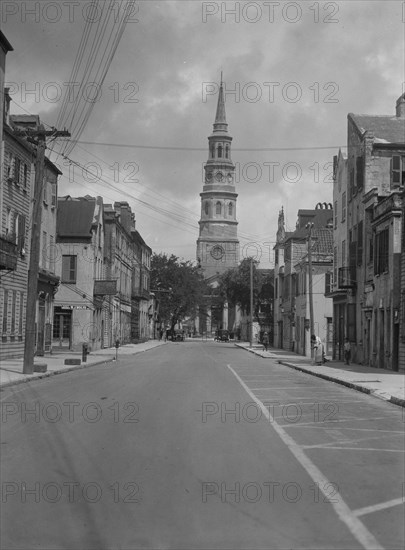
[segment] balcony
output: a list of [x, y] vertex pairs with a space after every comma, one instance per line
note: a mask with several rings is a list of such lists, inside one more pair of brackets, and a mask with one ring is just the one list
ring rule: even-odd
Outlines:
[[0, 235], [0, 270], [16, 270], [17, 264], [18, 254], [17, 245], [13, 241], [6, 238]]
[[356, 270], [354, 266], [350, 267], [338, 267], [338, 288], [343, 289], [352, 289], [356, 287]]

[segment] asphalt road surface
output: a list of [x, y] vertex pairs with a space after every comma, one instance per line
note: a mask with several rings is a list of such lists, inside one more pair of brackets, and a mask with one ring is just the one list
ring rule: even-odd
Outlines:
[[404, 504], [404, 410], [369, 396], [255, 356], [224, 342], [175, 342], [126, 359], [4, 389], [1, 395], [1, 549], [8, 549], [228, 549], [403, 549], [405, 545]]

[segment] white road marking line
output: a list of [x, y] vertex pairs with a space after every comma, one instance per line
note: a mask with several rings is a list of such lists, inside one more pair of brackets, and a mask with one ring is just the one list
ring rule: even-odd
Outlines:
[[[317, 483], [320, 489], [328, 499], [328, 494], [324, 487], [329, 487], [330, 481], [307, 456], [302, 449], [286, 432], [280, 425], [276, 423], [268, 410], [243, 381], [228, 363], [227, 366], [251, 398], [255, 401], [262, 411], [266, 419], [270, 421], [272, 426], [282, 440], [290, 450], [297, 460], [306, 471], [315, 483]], [[330, 502], [341, 521], [346, 525], [348, 529], [365, 550], [384, 550], [372, 533], [366, 527], [355, 515], [341, 497], [337, 502]]]
[[358, 517], [378, 511], [400, 505], [405, 503], [404, 498], [400, 497], [386, 502], [361, 508], [353, 511], [354, 514]]
[[[387, 430], [370, 429], [358, 428], [349, 428], [342, 426], [340, 428], [346, 431], [357, 431], [372, 432], [392, 434], [405, 436], [405, 434], [403, 431]], [[319, 425], [320, 421], [311, 423], [287, 424], [282, 424], [281, 427], [305, 427], [310, 428], [325, 429], [325, 427]], [[346, 422], [341, 420], [336, 420], [332, 422]], [[275, 417], [275, 419], [280, 418], [284, 418], [281, 416], [279, 417]], [[333, 429], [335, 428], [330, 428]]]
[[382, 448], [361, 448], [343, 447], [326, 446], [329, 444], [324, 444], [326, 445], [310, 446], [304, 446], [301, 448], [306, 449], [314, 449], [316, 448], [328, 450], [340, 450], [345, 451], [350, 450], [357, 451], [378, 452], [382, 452], [405, 453], [405, 450], [388, 449]]

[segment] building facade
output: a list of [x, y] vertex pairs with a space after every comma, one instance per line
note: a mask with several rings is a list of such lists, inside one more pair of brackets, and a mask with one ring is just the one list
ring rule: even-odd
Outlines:
[[57, 199], [58, 208], [56, 245], [55, 270], [61, 281], [55, 299], [53, 330], [53, 351], [82, 350], [83, 344], [87, 344], [89, 351], [105, 347], [105, 320], [107, 309], [105, 296], [115, 292], [115, 281], [112, 288], [105, 288], [104, 265], [104, 223], [102, 198], [89, 196], [74, 198], [68, 196]]
[[24, 352], [26, 305], [29, 257], [29, 225], [30, 203], [33, 179], [33, 165], [34, 151], [32, 147], [24, 138], [20, 136], [10, 120], [9, 109], [10, 98], [5, 95], [5, 114], [3, 122], [3, 136], [2, 145], [3, 157], [0, 192], [1, 218], [0, 253], [1, 287], [0, 296], [1, 332], [2, 330], [0, 358], [21, 357]]
[[[56, 243], [57, 196], [58, 188], [58, 177], [63, 173], [45, 156], [44, 163], [42, 190], [41, 213], [40, 248], [36, 310], [35, 337], [35, 354], [41, 356], [52, 351], [52, 331], [54, 312], [54, 298], [60, 280], [55, 271]], [[26, 131], [38, 131], [40, 126], [39, 115], [11, 115], [10, 119], [14, 127]], [[32, 215], [34, 200], [34, 185], [31, 185], [31, 197], [30, 220]], [[33, 180], [35, 177], [35, 170], [33, 170]]]
[[150, 291], [150, 264], [152, 252], [151, 248], [147, 245], [137, 230], [131, 232], [134, 245], [134, 265], [133, 274], [131, 303], [132, 311], [131, 334], [131, 341], [135, 343], [147, 340], [155, 337], [154, 323], [155, 321], [155, 312], [154, 301]]
[[[401, 240], [403, 215], [401, 194], [405, 180], [405, 93], [397, 99], [395, 116], [389, 115], [375, 116], [348, 114], [348, 148], [347, 161], [340, 156], [335, 163], [334, 195], [340, 207], [339, 187], [346, 190], [346, 201], [342, 201], [341, 213], [335, 211], [335, 246], [333, 291], [335, 336], [334, 357], [342, 360], [342, 347], [345, 336], [350, 339], [353, 362], [394, 370], [400, 369], [399, 350]], [[343, 167], [346, 162], [346, 175]]]
[[108, 347], [115, 345], [116, 339], [122, 344], [131, 343], [132, 305], [132, 283], [134, 264], [134, 244], [132, 238], [132, 231], [134, 227], [134, 217], [128, 202], [115, 202], [113, 206], [109, 204], [104, 205], [104, 222], [105, 240], [104, 253], [105, 275], [107, 280], [116, 279], [116, 294], [109, 296], [108, 301], [107, 329], [106, 336]]
[[308, 251], [309, 233], [308, 224], [314, 224], [311, 231], [312, 281], [312, 288], [314, 319], [314, 330], [324, 343], [327, 352], [331, 354], [332, 328], [332, 300], [325, 295], [332, 269], [332, 228], [333, 210], [331, 204], [319, 203], [314, 210], [299, 210], [297, 220], [295, 232], [285, 232], [283, 209], [279, 214], [278, 226], [275, 248], [274, 301], [274, 345], [280, 348], [297, 352], [310, 358], [311, 354], [310, 342], [309, 265]]

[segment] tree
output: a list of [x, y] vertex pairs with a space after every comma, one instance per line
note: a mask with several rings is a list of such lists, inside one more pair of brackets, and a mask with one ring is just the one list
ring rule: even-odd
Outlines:
[[[219, 288], [220, 295], [232, 305], [238, 305], [246, 314], [250, 314], [250, 268], [251, 258], [244, 258], [238, 267], [229, 269], [220, 277]], [[257, 301], [262, 284], [262, 277], [257, 268], [258, 262], [253, 259], [253, 297], [254, 305]]]
[[193, 315], [198, 307], [204, 303], [204, 296], [208, 293], [207, 286], [202, 275], [197, 267], [193, 266], [192, 262], [181, 260], [174, 255], [168, 256], [162, 253], [160, 254], [153, 254], [151, 260], [151, 291], [155, 292], [156, 296], [159, 301], [159, 312], [161, 323], [169, 325], [172, 331], [176, 324]]

